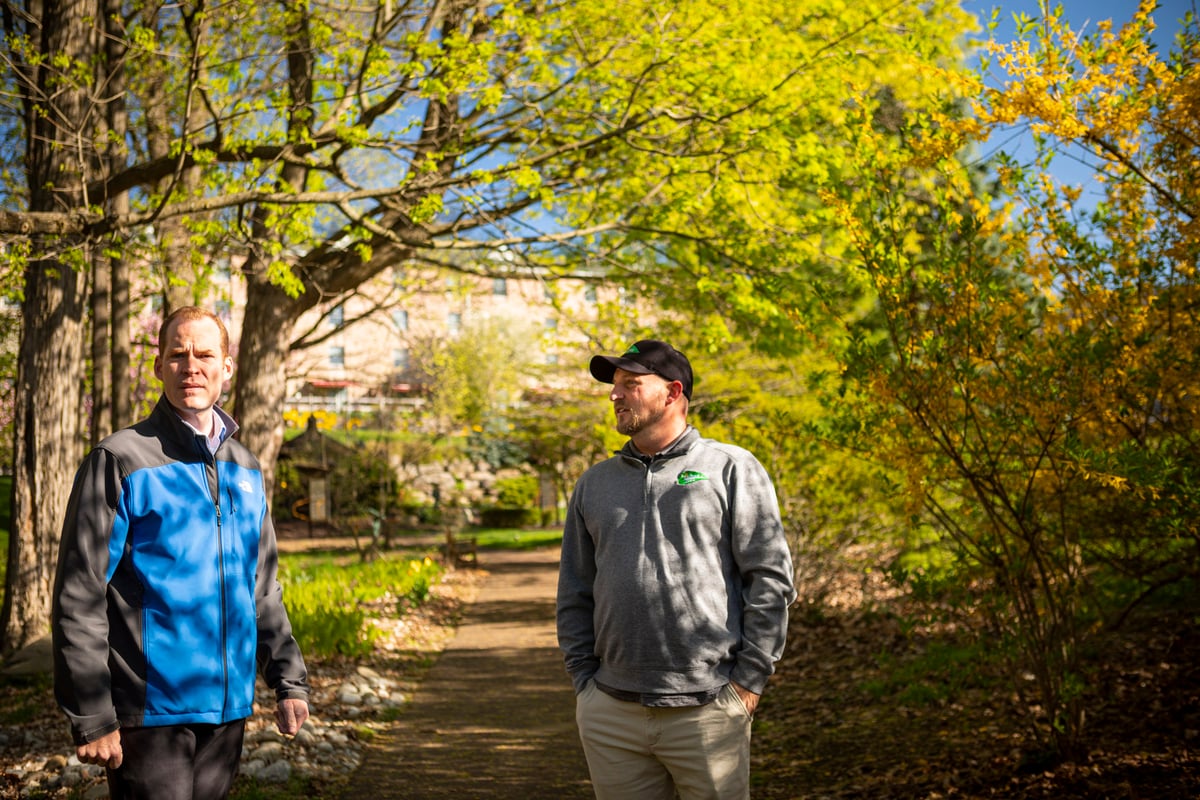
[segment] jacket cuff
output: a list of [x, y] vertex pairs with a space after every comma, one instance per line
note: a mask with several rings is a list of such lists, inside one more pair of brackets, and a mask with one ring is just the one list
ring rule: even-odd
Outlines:
[[72, 736], [74, 744], [78, 747], [97, 740], [111, 733], [120, 729], [120, 724], [118, 720], [113, 720], [109, 723], [98, 727], [83, 729], [79, 729], [72, 725]]
[[739, 670], [736, 665], [730, 676], [730, 681], [736, 683], [743, 688], [759, 695], [763, 693], [770, 678], [770, 674], [765, 675], [755, 670], [745, 669]]

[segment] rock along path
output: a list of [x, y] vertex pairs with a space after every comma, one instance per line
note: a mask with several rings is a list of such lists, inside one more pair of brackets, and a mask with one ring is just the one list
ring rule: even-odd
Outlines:
[[363, 764], [351, 778], [343, 796], [348, 800], [435, 800], [447, 798], [488, 798], [492, 800], [566, 800], [593, 797], [574, 719], [574, 696], [555, 637], [554, 608], [558, 558], [557, 547], [530, 551], [486, 551], [479, 554], [480, 566], [489, 572], [474, 602], [467, 607], [455, 635], [424, 679], [395, 724], [371, 742]]

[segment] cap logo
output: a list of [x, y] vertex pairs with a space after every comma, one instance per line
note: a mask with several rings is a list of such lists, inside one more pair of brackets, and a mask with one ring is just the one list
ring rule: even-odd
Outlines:
[[640, 351], [636, 345], [637, 344], [633, 344], [625, 351], [624, 355], [635, 354], [640, 354]]
[[707, 476], [700, 472], [693, 470], [685, 470], [678, 475], [677, 480], [677, 484], [682, 486], [692, 484], [700, 481], [707, 480]]

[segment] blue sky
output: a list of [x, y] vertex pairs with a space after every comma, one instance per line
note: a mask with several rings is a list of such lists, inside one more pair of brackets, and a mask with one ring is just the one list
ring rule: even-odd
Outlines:
[[[1073, 29], [1094, 32], [1096, 20], [1111, 19], [1118, 23], [1129, 21], [1138, 6], [1137, 0], [1050, 0], [1050, 6], [1061, 5]], [[1035, 17], [1040, 15], [1040, 3], [1036, 0], [963, 0], [963, 7], [983, 19], [988, 19], [993, 8], [1001, 8], [1000, 21], [1011, 33], [1011, 21], [1014, 14], [1023, 13]], [[1165, 48], [1179, 27], [1178, 22], [1188, 10], [1200, 10], [1200, 3], [1196, 0], [1159, 0], [1158, 8], [1153, 15], [1159, 27], [1155, 37], [1160, 46]]]
[[[1087, 35], [1096, 31], [1096, 22], [1111, 18], [1116, 29], [1132, 17], [1138, 6], [1137, 0], [1050, 0], [1051, 5], [1061, 5], [1072, 29]], [[985, 23], [991, 16], [992, 8], [1000, 8], [999, 25], [995, 35], [1002, 40], [1011, 39], [1014, 31], [1013, 16], [1022, 12], [1032, 17], [1041, 16], [1039, 0], [963, 0], [963, 8], [975, 14]], [[1180, 20], [1189, 11], [1200, 13], [1200, 0], [1160, 0], [1153, 16], [1158, 27], [1153, 36], [1160, 52], [1164, 57], [1170, 49], [1175, 36], [1181, 27]], [[1085, 186], [1085, 196], [1089, 193], [1086, 188], [1091, 183], [1091, 171], [1085, 163], [1081, 163], [1081, 151], [1068, 151], [1056, 158], [1052, 171], [1061, 180]], [[1002, 149], [1020, 158], [1033, 152], [1027, 133], [1015, 130], [1011, 136], [990, 142], [989, 149]]]

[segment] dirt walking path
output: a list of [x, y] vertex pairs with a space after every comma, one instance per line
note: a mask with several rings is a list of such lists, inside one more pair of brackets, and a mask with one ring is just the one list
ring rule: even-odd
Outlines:
[[587, 768], [574, 723], [574, 695], [557, 646], [554, 624], [554, 601], [559, 550], [551, 548], [525, 552], [502, 551], [480, 553], [480, 565], [489, 572], [474, 602], [466, 609], [456, 634], [422, 682], [395, 725], [372, 741], [364, 762], [351, 779], [343, 796], [348, 800], [437, 800], [447, 798], [488, 798], [492, 800], [562, 800], [592, 798]]

